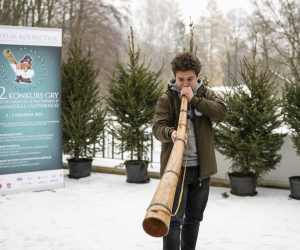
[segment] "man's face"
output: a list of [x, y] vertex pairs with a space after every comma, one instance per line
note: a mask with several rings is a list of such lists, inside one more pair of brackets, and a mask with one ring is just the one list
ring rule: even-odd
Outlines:
[[25, 61], [24, 60], [21, 64], [21, 69], [25, 69], [25, 70], [29, 68], [31, 65], [31, 64]]
[[199, 76], [200, 75], [196, 76], [195, 70], [189, 70], [185, 71], [177, 71], [176, 74], [176, 81], [178, 85], [178, 86], [181, 90], [183, 87], [191, 87], [194, 92], [195, 88], [196, 90], [197, 80]]

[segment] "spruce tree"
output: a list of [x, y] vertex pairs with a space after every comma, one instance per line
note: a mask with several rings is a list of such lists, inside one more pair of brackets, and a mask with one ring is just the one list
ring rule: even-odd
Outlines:
[[253, 65], [244, 57], [240, 65], [240, 71], [238, 71], [241, 77], [241, 80], [248, 88], [250, 92], [246, 92], [231, 73], [231, 78], [234, 84], [232, 91], [221, 92], [224, 96], [219, 98], [227, 105], [228, 113], [226, 120], [222, 123], [214, 123], [214, 142], [217, 150], [228, 159], [232, 160], [231, 168], [235, 172], [239, 172], [241, 176], [247, 176], [255, 174], [256, 180], [260, 179], [270, 171], [275, 170], [276, 166], [281, 160], [282, 156], [278, 153], [284, 142], [283, 138], [288, 134], [285, 134], [272, 132], [280, 127], [283, 121], [277, 118], [281, 116], [280, 112], [276, 113], [281, 104], [281, 99], [275, 100], [276, 93], [275, 90], [278, 84], [277, 78], [269, 70], [265, 71], [259, 68], [259, 62], [255, 63], [256, 51], [253, 52]]
[[[86, 55], [84, 55], [81, 46], [81, 38], [78, 45], [76, 35], [75, 36], [74, 47], [70, 48], [67, 59], [62, 62], [62, 67], [61, 71], [62, 75], [61, 83], [62, 93], [62, 130], [63, 152], [64, 154], [68, 154], [74, 157], [76, 161], [80, 161], [80, 157], [92, 158], [94, 154], [94, 144], [100, 145], [102, 132], [104, 131], [106, 110], [101, 109], [102, 101], [100, 94], [99, 83], [96, 79], [99, 76], [100, 66], [96, 67], [94, 65], [94, 60], [91, 56], [91, 51], [90, 46]], [[95, 151], [99, 150], [98, 146]]]
[[149, 130], [152, 124], [155, 110], [158, 99], [163, 94], [163, 87], [159, 78], [163, 72], [163, 65], [157, 73], [149, 70], [150, 62], [148, 66], [145, 66], [145, 56], [140, 64], [140, 48], [135, 52], [133, 31], [131, 26], [131, 39], [128, 37], [129, 48], [128, 53], [129, 61], [126, 66], [118, 60], [117, 55], [114, 64], [115, 69], [111, 77], [108, 75], [109, 81], [107, 88], [109, 94], [106, 99], [108, 105], [107, 109], [112, 118], [110, 125], [110, 133], [114, 135], [116, 139], [123, 142], [122, 144], [115, 146], [124, 152], [133, 152], [133, 157], [140, 162], [146, 160], [146, 156], [150, 145], [151, 138], [151, 134]]
[[291, 130], [292, 132], [292, 140], [294, 144], [293, 148], [295, 148], [297, 153], [296, 152], [297, 156], [300, 156], [300, 77], [297, 72], [294, 72], [294, 79], [285, 80], [285, 87], [282, 87], [283, 91], [283, 107], [282, 112], [284, 116], [284, 120], [285, 122]]

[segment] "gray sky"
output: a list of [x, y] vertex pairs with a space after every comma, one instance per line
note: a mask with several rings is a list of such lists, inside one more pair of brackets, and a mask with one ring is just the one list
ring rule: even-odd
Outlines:
[[[189, 23], [189, 17], [191, 16], [193, 20], [197, 20], [200, 14], [205, 16], [206, 9], [208, 0], [178, 0], [179, 5], [182, 9], [183, 18], [186, 23]], [[216, 0], [218, 7], [223, 13], [225, 15], [232, 9], [234, 8], [238, 10], [238, 9], [242, 8], [247, 14], [251, 14], [251, 13], [254, 9], [252, 5], [249, 1], [250, 0]]]
[[[188, 31], [188, 25], [190, 21], [190, 16], [192, 17], [192, 21], [196, 22], [200, 14], [201, 15], [205, 16], [206, 9], [208, 0], [177, 0], [182, 11], [182, 16], [184, 21], [187, 26]], [[250, 2], [250, 0], [216, 0], [219, 9], [223, 11], [224, 17], [231, 9], [235, 8], [238, 11], [241, 7], [247, 14], [251, 14], [254, 8]], [[133, 20], [133, 24], [138, 21], [135, 16], [136, 11], [142, 9], [145, 2], [145, 0], [131, 0], [131, 11], [133, 15], [132, 20]]]

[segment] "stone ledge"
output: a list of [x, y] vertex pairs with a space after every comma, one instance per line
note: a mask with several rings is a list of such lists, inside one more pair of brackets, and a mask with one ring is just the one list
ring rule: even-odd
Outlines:
[[[126, 175], [126, 169], [114, 168], [106, 167], [96, 166], [92, 166], [92, 172], [106, 173], [109, 174]], [[155, 172], [148, 171], [148, 178], [159, 179], [159, 173]], [[64, 169], [68, 169], [68, 163], [63, 163], [63, 167]]]
[[[96, 172], [109, 174], [126, 175], [126, 169], [114, 168], [98, 166], [92, 166], [92, 172]], [[225, 187], [230, 188], [230, 185], [229, 180], [223, 179], [211, 178], [211, 186], [221, 187]], [[257, 186], [259, 187], [280, 189], [289, 190], [291, 189], [285, 185], [272, 182], [268, 183], [266, 181], [264, 185]], [[148, 178], [159, 179], [159, 174], [158, 172], [154, 172], [148, 171]], [[63, 163], [63, 167], [64, 169], [68, 169], [68, 163]]]

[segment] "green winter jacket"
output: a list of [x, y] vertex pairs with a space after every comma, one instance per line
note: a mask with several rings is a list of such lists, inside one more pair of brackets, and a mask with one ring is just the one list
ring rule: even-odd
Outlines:
[[[212, 175], [217, 173], [217, 166], [215, 154], [213, 135], [211, 120], [212, 119], [217, 122], [221, 122], [225, 120], [227, 116], [227, 109], [225, 105], [216, 95], [214, 91], [206, 87], [199, 89], [197, 94], [191, 99], [191, 104], [195, 109], [203, 114], [202, 116], [194, 116], [196, 142], [199, 160], [200, 176], [202, 180]], [[162, 149], [160, 159], [160, 179], [164, 172], [173, 147], [173, 143], [171, 137], [171, 133], [177, 129], [180, 111], [181, 102], [177, 94], [168, 88], [168, 90], [159, 98], [154, 116], [154, 124], [152, 130], [156, 139], [162, 142]]]

